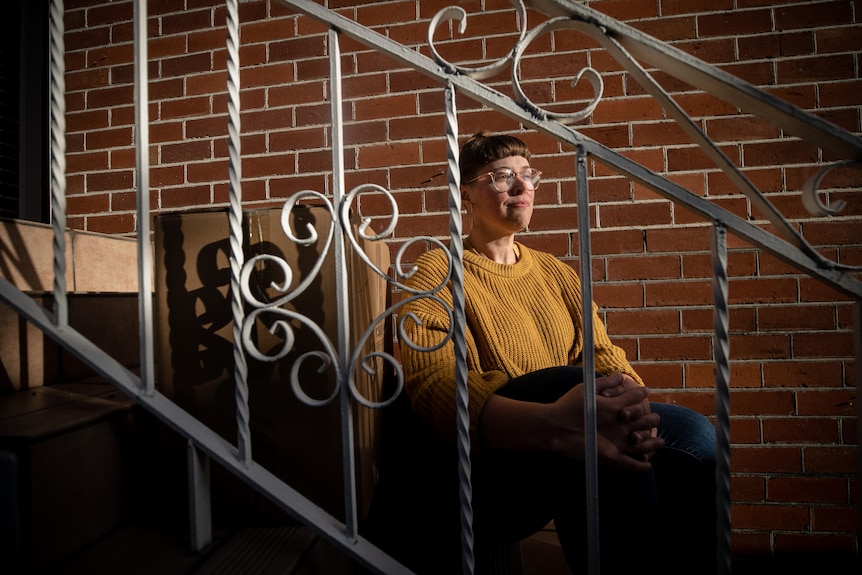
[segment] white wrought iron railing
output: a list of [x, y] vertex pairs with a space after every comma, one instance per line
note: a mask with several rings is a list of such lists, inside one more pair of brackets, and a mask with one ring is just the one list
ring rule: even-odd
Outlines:
[[[852, 275], [861, 270], [826, 259], [806, 241], [704, 133], [653, 78], [641, 62], [676, 77], [827, 151], [837, 161], [816, 175], [805, 186], [804, 203], [815, 216], [833, 213], [842, 207], [822, 205], [816, 191], [822, 176], [835, 166], [862, 162], [862, 139], [797, 108], [683, 52], [575, 2], [567, 0], [511, 0], [520, 21], [520, 37], [510, 53], [498, 61], [471, 69], [447, 62], [434, 47], [434, 30], [444, 22], [457, 19], [463, 32], [468, 17], [460, 7], [445, 8], [432, 19], [428, 32], [431, 59], [309, 0], [277, 0], [283, 4], [328, 26], [331, 92], [333, 189], [331, 199], [317, 192], [299, 192], [284, 205], [283, 230], [295, 242], [317, 241], [295, 238], [286, 217], [299, 199], [310, 195], [327, 205], [334, 223], [324, 241], [335, 254], [337, 285], [346, 286], [345, 240], [352, 242], [366, 263], [397, 287], [409, 272], [400, 266], [405, 245], [395, 257], [395, 281], [363, 254], [349, 224], [348, 211], [358, 195], [368, 191], [387, 194], [393, 210], [390, 226], [380, 234], [366, 235], [366, 226], [358, 228], [363, 239], [378, 240], [390, 234], [397, 219], [397, 205], [391, 194], [378, 186], [362, 186], [346, 193], [344, 179], [339, 37], [346, 36], [440, 82], [445, 93], [445, 123], [449, 184], [451, 278], [453, 289], [452, 331], [457, 360], [459, 476], [461, 480], [463, 571], [474, 571], [464, 332], [461, 208], [458, 169], [458, 116], [454, 100], [457, 92], [575, 148], [579, 206], [589, 205], [587, 158], [598, 161], [713, 222], [714, 324], [716, 339], [716, 411], [718, 422], [718, 571], [730, 572], [729, 355], [726, 236], [728, 232], [854, 298], [857, 338], [862, 322], [862, 283]], [[54, 234], [54, 312], [47, 312], [4, 279], [0, 279], [1, 299], [188, 440], [193, 547], [198, 550], [209, 542], [208, 459], [212, 459], [246, 481], [286, 511], [368, 567], [382, 573], [399, 573], [407, 570], [358, 534], [352, 427], [354, 400], [370, 407], [382, 407], [394, 398], [376, 404], [361, 396], [353, 384], [353, 371], [369, 358], [350, 348], [347, 290], [339, 288], [337, 306], [339, 342], [333, 343], [305, 317], [278, 307], [302, 291], [303, 285], [273, 302], [258, 302], [247, 288], [248, 271], [256, 260], [244, 261], [242, 247], [238, 0], [227, 0], [227, 44], [230, 208], [231, 284], [238, 435], [236, 445], [228, 442], [155, 390], [152, 299], [140, 297], [141, 375], [135, 375], [68, 325], [64, 279], [65, 179], [63, 1], [52, 0], [50, 11], [51, 191]], [[602, 96], [602, 77], [588, 67], [577, 76], [591, 82], [595, 97], [580, 111], [570, 114], [553, 113], [531, 102], [519, 85], [520, 61], [531, 42], [544, 34], [566, 29], [589, 35], [610, 53], [648, 92], [767, 218], [779, 235], [773, 235], [638, 164], [570, 126], [588, 116]], [[256, 351], [247, 330], [261, 311], [268, 311], [310, 326], [326, 346], [325, 361], [332, 362], [339, 382], [331, 399], [340, 402], [343, 438], [345, 521], [338, 520], [259, 465], [252, 458], [245, 354], [268, 360]], [[140, 293], [149, 293], [151, 284], [147, 92], [146, 1], [135, 0], [137, 195]], [[592, 301], [589, 210], [579, 210], [580, 261], [585, 307]], [[514, 100], [480, 82], [511, 67]], [[591, 494], [596, 493], [595, 430], [592, 425], [587, 440], [588, 484]], [[585, 374], [592, 374], [592, 325], [585, 325]], [[595, 528], [590, 528], [590, 566], [596, 572], [599, 543]], [[550, 17], [531, 31], [527, 24], [527, 7]], [[284, 354], [290, 348], [291, 328], [288, 321], [277, 323], [286, 340]], [[588, 497], [590, 527], [596, 526], [595, 497]], [[586, 403], [586, 421], [595, 423], [595, 401]], [[595, 380], [588, 376], [586, 396], [594, 398]], [[375, 357], [396, 364], [393, 357], [377, 352]], [[407, 297], [433, 297], [433, 293], [412, 293]], [[277, 261], [288, 278], [290, 265]], [[293, 383], [301, 400], [312, 403]], [[397, 311], [397, 305], [385, 311], [384, 318]]]

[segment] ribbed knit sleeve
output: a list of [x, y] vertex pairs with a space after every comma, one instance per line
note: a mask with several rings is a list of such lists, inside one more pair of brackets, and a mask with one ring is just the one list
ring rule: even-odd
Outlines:
[[[466, 332], [470, 421], [475, 446], [480, 414], [488, 398], [511, 379], [530, 372], [550, 367], [581, 363], [583, 340], [581, 336], [582, 314], [580, 282], [573, 269], [551, 256], [519, 245], [521, 257], [515, 265], [499, 264], [470, 252], [464, 253]], [[401, 358], [405, 374], [405, 388], [415, 411], [421, 419], [443, 437], [454, 439], [456, 434], [455, 381], [454, 351], [451, 340], [441, 345], [450, 329], [449, 315], [439, 302], [427, 297], [410, 296], [401, 313], [412, 315], [402, 323]], [[596, 370], [604, 375], [618, 370], [630, 374], [640, 383], [640, 379], [628, 363], [622, 350], [613, 345], [593, 307], [595, 332]], [[434, 250], [418, 257], [416, 273], [406, 283], [414, 290], [429, 290], [443, 283], [448, 270], [447, 257], [443, 250]], [[452, 300], [450, 286], [446, 285], [436, 294], [451, 310]]]
[[[456, 423], [454, 346], [451, 339], [441, 346], [450, 330], [450, 315], [439, 302], [429, 297], [411, 296], [411, 300], [402, 309], [401, 315], [410, 314], [416, 319], [406, 319], [403, 323], [403, 332], [400, 342], [402, 363], [405, 375], [405, 389], [417, 416], [441, 436], [453, 441], [457, 433]], [[487, 398], [506, 383], [511, 377], [497, 370], [483, 371], [477, 368], [478, 351], [469, 324], [466, 335], [467, 344], [470, 426], [473, 442], [477, 441], [478, 417]], [[422, 255], [416, 263], [418, 270], [406, 283], [414, 290], [428, 291], [442, 284], [448, 270], [447, 255], [441, 250], [435, 250]], [[446, 285], [436, 295], [452, 310], [452, 298], [450, 286]]]

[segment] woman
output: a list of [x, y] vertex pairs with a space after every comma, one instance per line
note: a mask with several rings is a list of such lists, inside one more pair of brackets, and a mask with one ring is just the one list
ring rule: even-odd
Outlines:
[[[462, 196], [472, 227], [465, 241], [464, 276], [469, 405], [473, 452], [473, 507], [476, 548], [523, 539], [553, 520], [571, 570], [581, 572], [585, 563], [584, 396], [580, 366], [583, 341], [580, 281], [572, 268], [552, 256], [515, 242], [515, 234], [528, 226], [541, 173], [530, 166], [530, 152], [519, 138], [478, 132], [461, 149]], [[714, 527], [712, 495], [714, 430], [704, 417], [684, 408], [648, 403], [648, 391], [620, 348], [611, 342], [593, 307], [595, 354], [600, 519], [603, 572], [614, 573], [633, 567], [643, 572], [645, 559], [661, 545], [679, 546], [679, 571], [702, 572], [692, 561], [709, 561]], [[415, 546], [422, 560], [412, 561], [407, 552], [401, 557], [417, 571], [457, 573], [458, 544], [428, 541], [457, 534], [457, 504], [453, 441], [456, 433], [454, 355], [451, 341], [433, 352], [418, 351], [403, 341], [401, 349], [406, 391], [424, 436], [409, 452], [417, 454], [400, 480], [414, 488], [414, 497], [427, 498], [424, 508], [405, 511], [403, 521], [415, 520], [412, 529], [443, 521], [447, 528], [425, 529]], [[435, 348], [449, 330], [448, 314], [430, 298], [420, 298], [403, 308], [418, 320], [405, 322], [405, 338], [422, 348]], [[444, 250], [434, 250], [419, 257], [416, 272], [409, 280], [410, 287], [426, 290], [440, 284], [448, 270]], [[439, 565], [427, 565], [427, 551], [433, 547]], [[451, 306], [451, 293], [446, 289], [438, 295]], [[662, 572], [675, 571], [670, 561], [662, 561]], [[444, 558], [443, 549], [455, 549]]]

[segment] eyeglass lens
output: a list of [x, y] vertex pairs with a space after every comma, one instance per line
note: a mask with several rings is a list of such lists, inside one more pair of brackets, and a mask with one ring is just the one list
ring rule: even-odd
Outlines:
[[[496, 189], [501, 192], [506, 192], [510, 191], [514, 183], [515, 176], [515, 172], [508, 168], [503, 168], [493, 172], [493, 182]], [[529, 168], [519, 174], [522, 179], [534, 189], [538, 186], [541, 173], [537, 170]]]

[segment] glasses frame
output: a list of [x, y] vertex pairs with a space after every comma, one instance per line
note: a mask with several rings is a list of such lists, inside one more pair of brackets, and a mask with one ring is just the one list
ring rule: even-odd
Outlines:
[[[493, 171], [482, 173], [463, 184], [470, 184], [486, 176], [490, 176], [492, 185], [499, 193], [508, 193], [514, 184], [514, 178], [516, 177], [520, 179], [534, 190], [538, 188], [540, 183], [541, 171], [533, 168], [526, 168], [524, 171], [530, 170], [535, 173], [534, 178], [525, 178], [522, 172], [518, 173], [510, 168], [503, 167]], [[495, 176], [499, 172], [508, 172], [511, 174], [505, 179], [512, 178], [512, 182], [506, 190], [500, 190], [497, 186], [497, 182]]]

